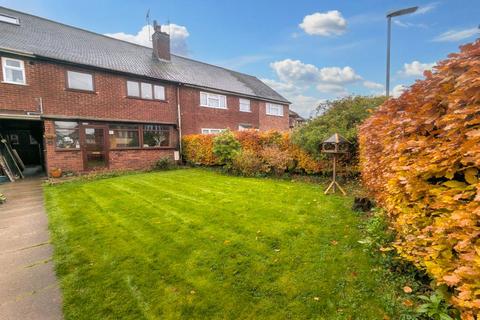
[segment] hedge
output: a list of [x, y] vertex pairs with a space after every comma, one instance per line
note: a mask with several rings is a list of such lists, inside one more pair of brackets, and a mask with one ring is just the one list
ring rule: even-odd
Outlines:
[[[242, 151], [248, 150], [250, 154], [255, 154], [258, 158], [264, 153], [266, 148], [273, 146], [288, 154], [289, 158], [293, 159], [294, 165], [288, 169], [298, 172], [310, 174], [320, 173], [322, 169], [322, 163], [313, 159], [309, 154], [291, 142], [289, 133], [282, 133], [275, 131], [260, 132], [253, 130], [242, 131], [234, 132], [235, 137], [240, 142]], [[196, 135], [187, 135], [182, 138], [183, 154], [183, 158], [189, 163], [197, 165], [210, 166], [220, 165], [220, 161], [215, 156], [213, 152], [214, 139], [217, 135], [194, 134]]]
[[390, 99], [368, 118], [360, 128], [360, 162], [364, 184], [381, 205], [387, 209], [391, 223], [397, 233], [395, 248], [404, 257], [429, 274], [438, 284], [450, 287], [452, 294], [451, 300], [462, 312], [462, 319], [473, 319], [480, 311], [480, 185], [479, 181], [480, 157], [480, 39], [473, 43], [463, 46], [460, 53], [451, 55], [436, 66], [434, 72], [425, 71], [425, 79], [417, 82], [397, 99]]

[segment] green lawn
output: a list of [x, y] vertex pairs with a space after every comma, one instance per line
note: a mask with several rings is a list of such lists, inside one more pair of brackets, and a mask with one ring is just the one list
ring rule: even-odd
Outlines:
[[382, 319], [386, 313], [395, 318], [396, 302], [396, 287], [379, 276], [382, 272], [357, 241], [363, 237], [358, 225], [361, 218], [350, 210], [352, 198], [323, 195], [323, 185], [267, 179], [232, 177], [201, 169], [187, 169], [163, 172], [130, 175], [92, 181], [80, 181], [45, 187], [47, 206], [55, 251], [54, 258], [63, 293], [65, 319]]

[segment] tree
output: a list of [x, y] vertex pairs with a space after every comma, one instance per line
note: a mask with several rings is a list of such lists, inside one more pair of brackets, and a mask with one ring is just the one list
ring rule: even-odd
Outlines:
[[385, 97], [381, 96], [377, 97], [361, 96], [351, 96], [336, 100], [328, 101], [319, 105], [316, 109], [316, 116], [305, 124], [294, 131], [292, 138], [294, 143], [298, 145], [317, 158], [321, 157], [320, 151], [321, 143], [333, 134], [337, 132], [343, 136], [351, 142], [355, 153], [358, 145], [357, 138], [357, 126], [363, 122], [371, 113], [374, 110], [385, 101]]

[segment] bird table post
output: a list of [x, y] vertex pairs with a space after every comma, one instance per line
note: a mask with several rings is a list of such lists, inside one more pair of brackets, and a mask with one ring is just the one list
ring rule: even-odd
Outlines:
[[339, 154], [346, 153], [348, 152], [350, 142], [337, 133], [336, 133], [322, 143], [322, 153], [329, 153], [333, 155], [333, 171], [332, 180], [328, 187], [324, 193], [328, 194], [330, 191], [335, 194], [337, 186], [344, 196], [346, 193], [337, 181], [336, 178], [336, 172], [337, 158]]

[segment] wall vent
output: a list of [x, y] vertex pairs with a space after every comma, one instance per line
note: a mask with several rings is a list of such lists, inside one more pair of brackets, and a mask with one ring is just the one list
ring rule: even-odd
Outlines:
[[8, 23], [10, 24], [19, 25], [19, 19], [16, 17], [12, 16], [2, 13], [0, 13], [0, 22]]

